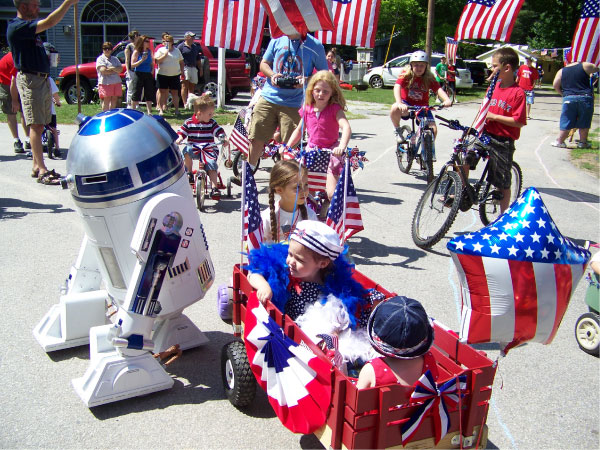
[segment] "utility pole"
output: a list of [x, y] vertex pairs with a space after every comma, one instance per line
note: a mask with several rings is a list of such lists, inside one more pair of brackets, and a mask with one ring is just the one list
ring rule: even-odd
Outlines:
[[425, 51], [427, 54], [430, 58], [432, 51], [432, 45], [434, 24], [435, 6], [435, 0], [428, 0], [428, 12], [427, 19], [426, 42]]

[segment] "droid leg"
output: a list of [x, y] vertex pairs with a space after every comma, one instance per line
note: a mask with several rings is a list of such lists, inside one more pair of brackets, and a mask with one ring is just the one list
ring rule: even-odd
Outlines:
[[[88, 407], [104, 404], [169, 388], [173, 385], [173, 381], [149, 351], [160, 351], [152, 340], [154, 324], [158, 318], [165, 331], [155, 330], [153, 336], [158, 336], [163, 345], [183, 344], [182, 348], [187, 348], [185, 342], [174, 342], [187, 334], [170, 330], [184, 317], [181, 313], [185, 307], [203, 297], [215, 277], [197, 212], [192, 202], [174, 194], [160, 194], [145, 205], [140, 216], [132, 241], [131, 247], [138, 258], [123, 306], [118, 312], [114, 326], [93, 327], [90, 331], [90, 365], [83, 377], [73, 380], [73, 387]], [[186, 317], [189, 324], [191, 340], [200, 332]], [[210, 267], [208, 274], [201, 271], [204, 267]]]
[[97, 259], [87, 236], [85, 234], [76, 263], [72, 267], [65, 286], [61, 288], [61, 294], [59, 303], [52, 306], [33, 331], [34, 336], [46, 352], [54, 351], [89, 344], [89, 331], [91, 327], [106, 324], [106, 300], [108, 296], [106, 291], [100, 289], [101, 277], [98, 267]]

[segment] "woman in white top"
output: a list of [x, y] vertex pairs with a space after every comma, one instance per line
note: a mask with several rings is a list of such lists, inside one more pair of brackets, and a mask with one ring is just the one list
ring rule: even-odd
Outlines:
[[119, 100], [122, 95], [122, 83], [120, 75], [123, 70], [122, 64], [116, 56], [111, 56], [113, 46], [109, 41], [102, 44], [102, 53], [97, 59], [96, 66], [98, 77], [98, 88], [99, 96], [101, 100], [102, 110], [106, 111], [117, 107]]
[[166, 104], [169, 90], [170, 90], [176, 115], [179, 115], [179, 91], [181, 87], [181, 76], [184, 72], [184, 61], [180, 50], [174, 47], [174, 40], [171, 35], [166, 34], [163, 39], [164, 46], [158, 49], [155, 53], [155, 61], [158, 65], [157, 78], [157, 86], [159, 90], [159, 102], [158, 107], [159, 111], [159, 115], [163, 115], [167, 108]]

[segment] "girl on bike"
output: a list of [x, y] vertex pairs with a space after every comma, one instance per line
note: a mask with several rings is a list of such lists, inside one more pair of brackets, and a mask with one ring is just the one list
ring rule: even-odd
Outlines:
[[[312, 76], [306, 90], [306, 96], [305, 105], [299, 110], [301, 118], [300, 122], [287, 143], [288, 148], [296, 145], [302, 136], [305, 126], [308, 134], [308, 148], [332, 149], [332, 153], [327, 172], [326, 191], [330, 200], [333, 195], [337, 182], [343, 169], [343, 155], [348, 145], [351, 135], [350, 125], [345, 115], [346, 104], [343, 94], [335, 77], [332, 73], [323, 69]], [[340, 140], [339, 133], [341, 129], [342, 135]]]
[[[402, 140], [400, 124], [400, 119], [406, 119], [409, 117], [408, 106], [429, 106], [429, 90], [433, 91], [443, 102], [443, 106], [448, 107], [453, 104], [446, 93], [440, 86], [431, 72], [429, 66], [429, 58], [425, 52], [420, 50], [412, 53], [407, 69], [400, 74], [393, 89], [395, 102], [392, 106], [390, 113], [390, 118], [395, 128], [397, 141], [400, 143]], [[434, 139], [437, 134], [437, 129], [433, 115], [430, 110], [425, 113], [419, 113], [420, 118], [429, 122], [434, 134]], [[433, 149], [434, 161], [435, 159], [435, 145]]]
[[[269, 207], [262, 212], [263, 231], [264, 241], [268, 243], [287, 241], [297, 222], [308, 219], [317, 220], [316, 213], [305, 205], [308, 188], [308, 174], [306, 168], [300, 169], [299, 162], [292, 160], [276, 162], [271, 170], [269, 184]], [[274, 200], [277, 193], [279, 200]]]

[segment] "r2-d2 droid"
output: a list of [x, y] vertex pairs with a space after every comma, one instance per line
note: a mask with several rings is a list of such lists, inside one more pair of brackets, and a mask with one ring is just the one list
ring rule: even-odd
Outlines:
[[[90, 407], [170, 388], [174, 382], [150, 352], [160, 352], [176, 344], [183, 350], [207, 343], [206, 337], [182, 312], [184, 308], [202, 299], [214, 281], [214, 270], [207, 243], [178, 148], [174, 142], [177, 136], [166, 122], [129, 109], [116, 109], [84, 119], [69, 149], [64, 187], [70, 188], [75, 205], [84, 223], [85, 234], [78, 258], [69, 275], [58, 304], [54, 305], [34, 330], [35, 337], [47, 352], [90, 343], [90, 365], [83, 377], [73, 380], [74, 388], [85, 403]], [[112, 322], [107, 319], [107, 302], [118, 307]]]

